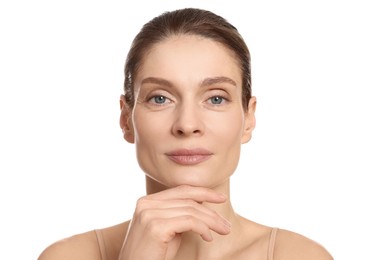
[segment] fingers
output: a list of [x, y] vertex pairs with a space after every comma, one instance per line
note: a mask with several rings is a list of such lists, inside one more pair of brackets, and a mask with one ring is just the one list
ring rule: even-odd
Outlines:
[[197, 209], [202, 212], [211, 216], [215, 217], [220, 216], [215, 211], [211, 209], [206, 207], [199, 203], [193, 200], [188, 199], [180, 200], [154, 200], [148, 198], [148, 197], [144, 197], [138, 200], [136, 209], [140, 212], [147, 209], [158, 209], [177, 208], [186, 207], [193, 208]]
[[168, 243], [178, 234], [190, 231], [194, 232], [200, 235], [202, 239], [208, 242], [212, 241], [213, 239], [211, 232], [211, 230], [223, 235], [230, 233], [230, 227], [225, 225], [213, 227], [209, 221], [205, 222], [200, 219], [190, 215], [183, 215], [170, 218], [166, 218], [156, 219], [148, 223], [147, 229], [150, 233], [156, 237], [162, 236], [160, 238], [164, 243]]
[[[154, 221], [157, 222], [161, 219], [166, 221], [171, 220], [176, 221], [180, 221], [180, 224], [183, 230], [182, 232], [193, 230], [193, 231], [198, 230], [199, 235], [209, 235], [205, 232], [205, 229], [211, 230], [219, 234], [224, 235], [228, 234], [230, 231], [230, 223], [218, 214], [214, 212], [208, 212], [202, 211], [198, 208], [188, 207], [177, 207], [175, 208], [158, 209], [154, 209], [142, 210], [137, 217], [138, 222], [147, 226], [147, 228], [151, 227], [154, 223]], [[190, 224], [188, 230], [184, 229]], [[172, 234], [180, 233], [176, 231]]]
[[152, 259], [164, 259], [171, 254], [170, 259], [176, 254], [180, 244], [181, 234], [190, 231], [200, 235], [203, 240], [208, 241], [213, 241], [212, 232], [223, 235], [230, 233], [230, 223], [203, 202], [214, 203], [224, 203], [227, 199], [226, 195], [207, 188], [188, 186], [185, 185], [169, 189], [140, 198], [137, 202], [136, 208], [124, 241], [121, 252], [122, 259], [147, 259], [148, 255], [152, 255]]
[[[200, 204], [200, 202], [209, 201], [207, 202], [221, 203], [226, 200], [226, 195], [207, 188], [189, 186], [185, 185], [166, 190], [161, 192], [143, 197], [138, 200], [136, 208], [135, 215], [140, 215], [149, 210], [153, 210], [161, 215], [163, 209], [174, 209], [172, 210], [163, 212], [165, 218], [169, 218], [177, 216], [188, 215], [192, 215], [198, 218], [197, 212], [199, 213], [202, 219], [212, 218], [217, 220], [221, 223], [229, 226], [231, 224], [215, 211], [205, 206]], [[217, 233], [224, 232], [226, 230], [216, 229]], [[156, 218], [156, 215], [152, 216]]]
[[190, 216], [179, 216], [181, 217], [176, 217], [168, 219], [163, 223], [167, 225], [159, 225], [159, 227], [163, 227], [166, 235], [165, 239], [172, 239], [176, 234], [180, 234], [185, 232], [192, 231], [200, 235], [204, 240], [209, 242], [213, 240], [213, 238], [210, 230], [208, 226], [204, 223]]
[[226, 201], [227, 197], [223, 194], [207, 188], [188, 186], [184, 185], [166, 190], [143, 197], [138, 200], [134, 216], [136, 223], [152, 233], [160, 235], [163, 242], [169, 242], [178, 234], [183, 232], [192, 231], [201, 235], [202, 239], [208, 241], [212, 241], [211, 231], [215, 232], [222, 235], [227, 235], [230, 231], [230, 223], [215, 211], [204, 205], [200, 202], [221, 203]]
[[225, 202], [227, 198], [225, 194], [217, 192], [211, 189], [202, 187], [197, 187], [185, 185], [182, 185], [177, 187], [169, 189], [153, 194], [146, 196], [151, 199], [164, 200], [171, 199], [188, 199], [193, 200], [197, 202], [202, 202], [221, 203]]

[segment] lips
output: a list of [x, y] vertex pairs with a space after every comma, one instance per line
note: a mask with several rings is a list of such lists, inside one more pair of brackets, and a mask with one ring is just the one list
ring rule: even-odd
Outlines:
[[172, 151], [168, 153], [166, 153], [167, 157], [174, 162], [181, 165], [194, 165], [198, 164], [207, 160], [213, 155], [210, 151], [203, 149], [177, 149], [179, 150]]

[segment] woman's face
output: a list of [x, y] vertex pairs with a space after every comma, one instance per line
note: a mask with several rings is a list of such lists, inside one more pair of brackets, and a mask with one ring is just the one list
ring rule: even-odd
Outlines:
[[135, 95], [135, 104], [133, 110], [128, 110], [124, 115], [125, 127], [131, 133], [127, 140], [136, 144], [137, 156], [140, 166], [149, 177], [168, 187], [186, 184], [197, 186], [215, 187], [225, 182], [234, 171], [238, 163], [241, 144], [249, 140], [255, 124], [254, 112], [255, 108], [255, 98], [250, 99], [249, 112], [245, 113], [242, 104], [242, 92], [241, 71], [232, 52], [220, 44], [208, 39], [196, 36], [175, 36], [156, 44], [145, 57], [134, 83]]

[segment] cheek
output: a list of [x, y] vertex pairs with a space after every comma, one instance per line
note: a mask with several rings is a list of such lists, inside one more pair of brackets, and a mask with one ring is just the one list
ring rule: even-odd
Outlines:
[[[240, 158], [241, 146], [241, 137], [243, 133], [243, 117], [240, 113], [236, 111], [235, 113], [227, 113], [227, 114], [216, 119], [214, 124], [211, 123], [210, 134], [211, 132], [213, 136], [208, 140], [211, 140], [216, 151], [218, 156], [216, 158], [217, 160], [214, 165], [215, 176], [219, 176], [225, 178], [232, 175], [236, 169]], [[216, 122], [221, 122], [217, 125]]]
[[241, 138], [243, 131], [243, 117], [242, 113], [236, 112], [231, 113], [227, 113], [223, 115], [218, 115], [214, 118], [210, 118], [210, 132], [217, 134], [216, 138], [220, 143], [224, 143], [228, 146], [237, 144], [236, 143], [240, 144]]
[[153, 113], [144, 113], [140, 107], [139, 109], [135, 110], [134, 113], [133, 119], [135, 135], [135, 140], [136, 144], [141, 146], [144, 145], [151, 145], [161, 141], [166, 132], [169, 127], [170, 120], [161, 115]]
[[223, 123], [218, 127], [214, 127], [216, 128], [215, 132], [218, 135], [213, 138], [216, 140], [223, 157], [225, 158], [225, 164], [222, 168], [223, 170], [232, 174], [237, 166], [239, 160], [241, 148], [241, 139], [243, 132], [243, 116], [239, 113], [232, 113], [224, 119]]

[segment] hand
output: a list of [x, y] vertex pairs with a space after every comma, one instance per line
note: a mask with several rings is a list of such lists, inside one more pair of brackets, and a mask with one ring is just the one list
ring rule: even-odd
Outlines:
[[230, 233], [230, 223], [214, 211], [201, 204], [202, 202], [217, 203], [222, 203], [226, 201], [226, 196], [213, 190], [207, 188], [187, 186], [183, 185], [143, 197], [138, 200], [135, 212], [128, 228], [127, 234], [118, 260], [125, 260], [134, 259], [138, 260], [147, 259], [158, 260], [173, 259], [177, 252], [181, 241], [181, 233], [191, 231], [200, 235], [203, 240], [208, 241], [212, 241], [212, 237], [211, 230], [219, 234], [224, 235]]

